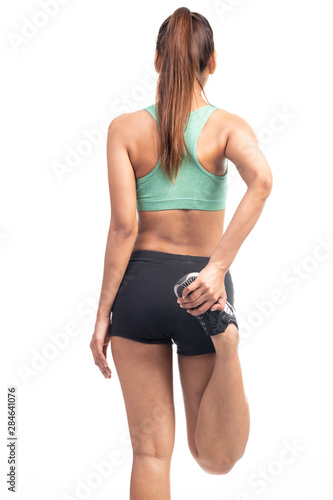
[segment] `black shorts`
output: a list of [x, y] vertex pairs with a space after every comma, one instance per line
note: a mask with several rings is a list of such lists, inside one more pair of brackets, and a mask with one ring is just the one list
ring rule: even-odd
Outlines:
[[[178, 355], [196, 355], [216, 352], [210, 336], [206, 334], [198, 319], [179, 306], [174, 290], [174, 285], [181, 277], [190, 272], [200, 272], [208, 263], [210, 257], [177, 254], [148, 250], [137, 250], [132, 253], [111, 310], [111, 336], [119, 336], [141, 342], [152, 344], [176, 343]], [[229, 269], [225, 275], [225, 288], [228, 302], [234, 306], [234, 287]]]

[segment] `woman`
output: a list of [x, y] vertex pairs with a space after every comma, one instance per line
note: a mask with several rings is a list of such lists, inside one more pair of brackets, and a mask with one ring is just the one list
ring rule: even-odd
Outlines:
[[[162, 23], [158, 35], [155, 54], [155, 68], [159, 75], [156, 97], [157, 104], [136, 112], [124, 114], [113, 119], [109, 127], [107, 145], [108, 172], [111, 201], [111, 220], [106, 249], [103, 281], [94, 333], [90, 344], [95, 362], [107, 379], [112, 376], [106, 360], [106, 350], [110, 340], [112, 355], [123, 393], [133, 451], [133, 462], [130, 490], [131, 500], [170, 499], [169, 470], [174, 443], [175, 425], [172, 371], [172, 342], [177, 345], [178, 363], [186, 413], [188, 442], [191, 453], [202, 469], [211, 474], [226, 474], [244, 453], [249, 433], [249, 412], [237, 350], [239, 337], [237, 323], [229, 323], [224, 330], [213, 335], [207, 335], [196, 317], [208, 311], [223, 311], [226, 303], [233, 305], [233, 286], [229, 268], [243, 242], [258, 220], [272, 186], [272, 171], [259, 148], [253, 129], [242, 118], [207, 103], [201, 95], [208, 78], [216, 69], [216, 59], [212, 30], [206, 18], [185, 8], [179, 8]], [[228, 167], [227, 158], [234, 163], [248, 187], [224, 234], [223, 229]], [[183, 291], [183, 298], [177, 299], [173, 287], [179, 279], [192, 272], [200, 273]]]

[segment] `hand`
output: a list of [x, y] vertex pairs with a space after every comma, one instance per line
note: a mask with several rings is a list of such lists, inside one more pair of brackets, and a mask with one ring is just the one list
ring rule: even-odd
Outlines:
[[224, 279], [226, 271], [221, 270], [216, 263], [208, 263], [201, 271], [195, 280], [183, 290], [182, 295], [183, 298], [180, 298], [176, 301], [184, 308], [186, 308], [188, 313], [194, 315], [200, 315], [210, 309], [211, 311], [224, 309], [227, 297], [224, 283]]
[[105, 378], [111, 378], [111, 371], [109, 367], [106, 359], [107, 347], [109, 343], [111, 338], [110, 331], [110, 318], [105, 318], [101, 319], [97, 319], [95, 325], [95, 329], [90, 343], [90, 347], [96, 364], [100, 369]]

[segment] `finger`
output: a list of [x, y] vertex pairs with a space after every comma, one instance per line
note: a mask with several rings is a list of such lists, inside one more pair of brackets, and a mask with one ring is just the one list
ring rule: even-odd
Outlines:
[[105, 356], [100, 354], [99, 347], [97, 343], [96, 342], [92, 342], [90, 346], [91, 347], [95, 363], [105, 377], [106, 377], [112, 374], [107, 364]]
[[[104, 343], [103, 347], [103, 351], [106, 361], [107, 364], [107, 349], [108, 343]], [[111, 371], [108, 365], [106, 368], [105, 366], [105, 370], [108, 376], [111, 376]]]
[[215, 310], [223, 311], [224, 308], [219, 304], [214, 304], [210, 309], [210, 311], [217, 311]]
[[108, 364], [105, 356], [104, 355], [103, 351], [98, 349], [97, 352], [97, 361], [100, 366], [104, 369], [108, 367]]
[[96, 347], [96, 345], [94, 342], [91, 346], [92, 351], [94, 359], [94, 361], [97, 367], [101, 370], [103, 369], [103, 366], [101, 366]]
[[197, 309], [205, 302], [210, 302], [210, 304], [214, 304], [216, 300], [207, 294], [204, 294], [195, 301], [184, 306], [183, 305], [184, 308], [194, 310], [192, 309]]
[[106, 368], [104, 365], [98, 358], [96, 364], [104, 376], [104, 377], [108, 377], [111, 376], [111, 371], [109, 367], [107, 366]]
[[213, 305], [210, 310], [212, 311], [217, 310], [223, 311], [225, 307], [225, 305], [226, 299], [222, 298], [219, 298], [217, 302], [214, 304]]
[[208, 310], [213, 303], [213, 301], [205, 301], [201, 306], [193, 309], [194, 308], [191, 308], [187, 309], [187, 313], [188, 313], [195, 316], [198, 315], [202, 314]]
[[106, 359], [103, 352], [104, 340], [100, 339], [96, 339], [95, 342], [95, 346], [97, 357], [101, 360], [106, 363]]
[[99, 369], [101, 370], [101, 371], [104, 376], [104, 377], [109, 378], [111, 377], [111, 371], [109, 367], [103, 367]]
[[198, 307], [204, 300], [208, 300], [207, 293], [206, 293], [199, 289], [196, 290], [196, 291], [192, 293], [185, 299], [180, 299], [178, 304], [184, 308], [193, 307]]
[[200, 287], [200, 283], [197, 282], [197, 279], [195, 280], [187, 286], [186, 286], [182, 292], [182, 298], [186, 298], [188, 294], [192, 292], [198, 288]]

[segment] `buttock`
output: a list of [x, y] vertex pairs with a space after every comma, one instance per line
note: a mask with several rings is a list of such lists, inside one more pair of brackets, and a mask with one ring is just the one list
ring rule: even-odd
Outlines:
[[[174, 290], [174, 285], [181, 277], [190, 272], [199, 272], [209, 263], [209, 257], [177, 254], [147, 250], [137, 250], [132, 253], [111, 310], [111, 336], [120, 336], [141, 342], [156, 344], [177, 344], [177, 354], [186, 355], [195, 355], [216, 352], [211, 337], [206, 335], [197, 318], [187, 312], [179, 306]], [[225, 288], [228, 302], [234, 306], [234, 287], [229, 269], [225, 275]]]

